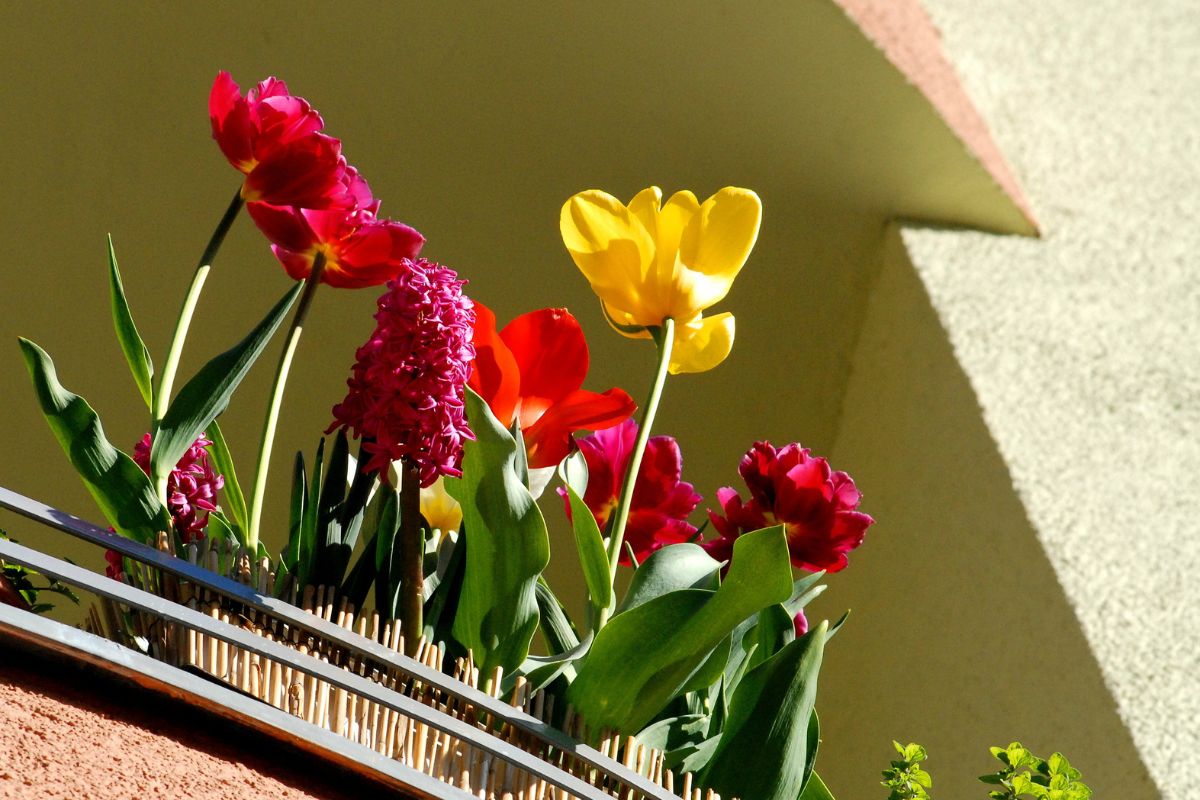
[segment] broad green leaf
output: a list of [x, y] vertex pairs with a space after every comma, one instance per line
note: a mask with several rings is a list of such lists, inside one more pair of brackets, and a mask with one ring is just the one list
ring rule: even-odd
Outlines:
[[209, 512], [207, 532], [210, 538], [232, 542], [240, 546], [245, 545], [242, 531], [236, 528], [228, 518], [219, 511]]
[[817, 773], [813, 772], [802, 793], [798, 800], [834, 800], [833, 796]]
[[753, 797], [757, 800], [793, 800], [801, 794], [812, 765], [810, 728], [827, 625], [822, 624], [746, 674], [731, 698], [729, 714], [717, 750], [701, 778], [702, 785], [725, 796]]
[[635, 571], [618, 613], [623, 613], [659, 596], [681, 589], [704, 589], [715, 590], [719, 582], [717, 573], [723, 564], [714, 559], [698, 545], [689, 543], [667, 545], [652, 553]]
[[567, 696], [592, 729], [610, 728], [622, 731], [638, 730], [656, 716], [673, 697], [677, 696], [709, 658], [710, 653], [747, 617], [790, 596], [792, 584], [787, 545], [781, 525], [738, 537], [728, 577], [715, 592], [693, 589], [671, 591], [617, 615], [599, 633]]
[[171, 530], [170, 516], [157, 498], [149, 478], [129, 456], [113, 447], [106, 437], [97, 414], [83, 398], [67, 390], [59, 383], [52, 359], [32, 341], [21, 338], [19, 342], [42, 411], [57, 440], [109, 523], [122, 534], [144, 543], [153, 542], [158, 532]]
[[484, 673], [501, 666], [508, 670], [518, 667], [527, 657], [532, 637], [539, 624], [539, 613], [534, 591], [537, 580], [549, 560], [549, 542], [545, 523], [533, 497], [521, 479], [520, 448], [512, 435], [498, 422], [483, 399], [468, 389], [466, 400], [467, 416], [476, 439], [465, 444], [461, 479], [445, 479], [445, 489], [463, 508], [463, 522], [468, 542], [463, 589], [453, 627], [454, 638], [473, 652]]
[[[466, 539], [460, 531], [458, 539], [452, 543], [449, 556], [439, 571], [440, 580], [429, 596], [424, 609], [424, 621], [427, 641], [448, 641], [452, 638], [451, 629], [461, 595], [466, 555]], [[450, 535], [443, 534], [448, 539]]]
[[534, 692], [547, 687], [561, 676], [573, 669], [572, 664], [587, 654], [593, 639], [590, 633], [582, 642], [566, 652], [550, 656], [528, 656], [523, 664], [517, 669], [504, 675], [501, 686], [503, 696], [509, 695], [515, 686], [517, 679], [523, 677], [530, 684], [529, 690]]
[[215, 419], [207, 426], [208, 437], [213, 443], [209, 451], [215, 471], [224, 477], [222, 492], [222, 505], [234, 522], [242, 531], [246, 531], [248, 517], [246, 503], [236, 473], [232, 457], [220, 426]]
[[771, 657], [795, 639], [793, 619], [783, 604], [777, 604], [763, 609], [756, 615], [739, 624], [732, 634], [732, 645], [730, 655], [724, 669], [726, 687], [730, 692], [735, 691], [745, 673]]
[[144, 343], [133, 320], [127, 301], [118, 267], [111, 235], [107, 239], [108, 248], [111, 310], [115, 330], [120, 347], [130, 369], [135, 382], [148, 408], [153, 408], [153, 387], [152, 382], [153, 368], [149, 352]]
[[613, 601], [613, 593], [610, 581], [609, 563], [602, 536], [593, 514], [573, 488], [568, 485], [567, 489], [572, 515], [572, 525], [579, 557], [589, 596], [589, 600], [597, 616], [611, 608]]
[[247, 337], [230, 349], [210, 360], [183, 387], [171, 403], [154, 437], [151, 452], [151, 474], [156, 481], [166, 476], [175, 466], [194, 441], [227, 407], [231, 396], [279, 326], [301, 290], [302, 284], [298, 282], [280, 300]]
[[580, 639], [563, 606], [544, 579], [540, 577], [535, 587], [535, 596], [539, 611], [539, 624], [547, 646], [552, 655], [564, 653], [579, 645]]
[[696, 745], [707, 737], [709, 718], [701, 714], [687, 714], [658, 721], [646, 727], [636, 735], [638, 742], [650, 748], [666, 753], [688, 745]]

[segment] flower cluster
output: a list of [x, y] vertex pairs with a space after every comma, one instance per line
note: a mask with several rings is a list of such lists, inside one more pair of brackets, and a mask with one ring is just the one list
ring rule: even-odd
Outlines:
[[265, 79], [243, 97], [228, 73], [220, 72], [213, 86], [209, 104], [214, 138], [231, 164], [246, 176], [241, 191], [251, 217], [273, 245], [274, 253], [293, 280], [308, 279], [319, 256], [323, 263], [319, 281], [335, 287], [349, 288], [382, 285], [403, 270], [404, 260], [416, 258], [426, 240], [417, 231], [403, 223], [377, 217], [380, 205], [357, 170], [345, 161], [340, 141], [323, 133], [323, 120], [306, 100], [290, 95], [285, 84], [274, 78]]
[[[695, 492], [692, 484], [682, 481], [682, 456], [677, 441], [668, 435], [648, 438], [645, 455], [636, 478], [625, 539], [639, 563], [656, 550], [666, 545], [690, 541], [696, 537], [697, 529], [686, 520], [703, 498]], [[638, 433], [638, 424], [631, 419], [620, 425], [582, 437], [577, 443], [587, 463], [588, 481], [583, 499], [603, 531], [614, 511]], [[620, 563], [630, 565], [628, 554], [622, 551]], [[559, 492], [566, 498], [565, 490]]]
[[404, 271], [388, 283], [386, 292], [377, 300], [376, 328], [366, 343], [358, 349], [346, 399], [333, 408], [334, 422], [329, 429], [346, 428], [364, 439], [364, 448], [372, 457], [363, 468], [385, 475], [391, 462], [406, 459], [419, 470], [421, 486], [430, 486], [439, 475], [460, 476], [463, 441], [474, 438], [465, 420], [465, 387], [475, 350], [471, 342], [475, 316], [472, 301], [461, 293], [464, 282], [449, 268], [424, 260], [406, 261]]
[[548, 308], [520, 315], [498, 332], [495, 315], [480, 303], [476, 303], [475, 345], [476, 357], [468, 385], [485, 400], [500, 423], [508, 428], [517, 420], [524, 438], [529, 466], [533, 469], [553, 467], [570, 453], [573, 432], [580, 430], [602, 430], [628, 419], [636, 407], [631, 397], [618, 387], [599, 393], [581, 389], [590, 364], [588, 347], [578, 321], [566, 309]]
[[875, 521], [871, 517], [858, 511], [861, 495], [848, 473], [832, 471], [826, 459], [812, 456], [810, 450], [794, 443], [778, 449], [767, 442], [757, 442], [744, 456], [738, 469], [750, 493], [750, 500], [743, 501], [736, 490], [727, 486], [716, 492], [722, 513], [708, 512], [719, 537], [703, 544], [713, 557], [724, 560], [731, 557], [734, 541], [742, 534], [779, 524], [784, 526], [793, 566], [810, 571], [838, 572], [848, 564], [847, 554], [863, 542], [866, 529]]
[[[213, 443], [202, 434], [185, 453], [168, 477], [167, 488], [168, 509], [177, 532], [184, 544], [203, 539], [209, 512], [217, 510], [217, 492], [224, 486], [224, 477], [215, 472], [209, 460], [207, 448]], [[133, 455], [134, 460], [149, 476], [150, 472], [151, 435], [147, 432], [135, 447]]]

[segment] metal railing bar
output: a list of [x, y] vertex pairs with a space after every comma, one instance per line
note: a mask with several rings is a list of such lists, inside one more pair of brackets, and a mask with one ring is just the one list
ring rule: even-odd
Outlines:
[[647, 778], [519, 709], [408, 657], [276, 598], [262, 595], [247, 586], [149, 546], [109, 532], [79, 518], [0, 486], [0, 505], [35, 521], [142, 562], [225, 596], [354, 652], [400, 670], [448, 695], [469, 703], [549, 745], [566, 752], [587, 765], [599, 769], [654, 800], [678, 800], [677, 796]]
[[[302, 742], [318, 750], [335, 755], [340, 761], [361, 766], [426, 797], [450, 800], [476, 800], [473, 795], [340, 735], [212, 681], [179, 669], [111, 641], [29, 612], [0, 604], [0, 630], [43, 649], [63, 652], [119, 674], [137, 676], [171, 688], [173, 696], [192, 695], [217, 707], [225, 717], [230, 711], [241, 721], [256, 727], [274, 729], [291, 740]], [[184, 702], [199, 705], [192, 700], [184, 696]]]
[[370, 701], [389, 708], [432, 728], [466, 742], [584, 800], [611, 800], [612, 796], [524, 750], [465, 722], [335, 665], [325, 662], [163, 598], [60, 560], [11, 541], [0, 540], [0, 558], [34, 569], [40, 573], [210, 636], [252, 653], [286, 665]]

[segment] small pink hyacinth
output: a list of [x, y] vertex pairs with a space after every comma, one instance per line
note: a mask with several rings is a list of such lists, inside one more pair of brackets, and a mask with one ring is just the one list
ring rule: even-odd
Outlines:
[[[209, 512], [216, 510], [217, 492], [224, 486], [224, 478], [213, 470], [208, 458], [207, 448], [213, 443], [203, 434], [192, 444], [169, 475], [167, 484], [168, 510], [181, 540], [186, 544], [203, 539]], [[135, 447], [133, 455], [134, 460], [146, 473], [150, 474], [151, 435], [147, 433]]]
[[327, 432], [343, 427], [364, 440], [364, 450], [372, 455], [363, 468], [386, 476], [390, 462], [406, 459], [419, 471], [421, 487], [428, 487], [441, 475], [460, 477], [464, 441], [474, 439], [465, 419], [465, 387], [475, 353], [471, 338], [475, 317], [472, 301], [462, 293], [463, 282], [453, 270], [425, 259], [405, 260], [405, 268], [387, 284], [387, 291], [377, 300], [376, 328], [366, 343], [359, 348], [345, 399], [333, 408], [334, 421]]

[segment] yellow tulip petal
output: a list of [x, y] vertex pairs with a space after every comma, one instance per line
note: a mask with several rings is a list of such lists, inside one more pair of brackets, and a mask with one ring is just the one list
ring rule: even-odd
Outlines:
[[[642, 279], [655, 257], [655, 241], [635, 214], [609, 194], [595, 189], [576, 194], [564, 204], [560, 216], [560, 229], [564, 242], [574, 261], [599, 297], [612, 306], [637, 313], [641, 307], [640, 293]], [[637, 324], [655, 324], [640, 319]]]
[[676, 328], [669, 372], [673, 374], [705, 372], [720, 364], [731, 352], [735, 334], [735, 321], [733, 315], [727, 312], [707, 318], [698, 316], [689, 323]]
[[653, 186], [639, 192], [628, 204], [628, 210], [637, 217], [651, 238], [657, 241], [658, 216], [661, 204], [662, 194], [659, 187]]
[[700, 309], [707, 308], [724, 297], [744, 264], [757, 238], [761, 221], [761, 201], [753, 191], [727, 186], [709, 197], [690, 220], [681, 237], [679, 248], [680, 260], [685, 268], [706, 276], [707, 280], [697, 278], [693, 287], [693, 296]]
[[[626, 338], [643, 339], [651, 338], [651, 334], [642, 324], [637, 322], [634, 316], [630, 313], [613, 308], [603, 301], [601, 301], [602, 310], [611, 327]], [[637, 330], [627, 330], [631, 327], [636, 327]]]
[[444, 534], [453, 531], [457, 532], [462, 524], [463, 514], [461, 507], [445, 490], [443, 478], [439, 477], [433, 484], [420, 490], [420, 512], [429, 524], [431, 528], [441, 530]]

